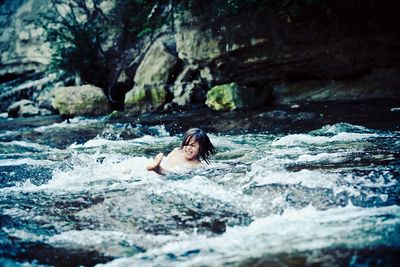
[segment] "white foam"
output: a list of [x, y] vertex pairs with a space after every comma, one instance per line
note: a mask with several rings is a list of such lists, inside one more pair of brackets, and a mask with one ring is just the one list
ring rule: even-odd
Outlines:
[[87, 148], [107, 146], [114, 147], [118, 146], [119, 147], [126, 146], [128, 142], [127, 141], [119, 140], [110, 140], [102, 138], [96, 138], [94, 139], [88, 140], [86, 143], [82, 144], [77, 144], [75, 143], [70, 145], [69, 148], [73, 149], [80, 148]]
[[11, 229], [4, 227], [3, 226], [2, 231], [10, 236], [26, 241], [33, 242], [43, 242], [45, 238], [44, 236], [37, 235], [33, 233], [22, 230], [16, 229], [15, 228]]
[[[320, 172], [316, 171], [306, 170], [301, 170], [297, 172], [277, 171], [279, 170], [271, 171], [267, 171], [264, 167], [260, 166], [254, 166], [250, 172], [246, 174], [251, 182], [259, 186], [264, 185], [276, 184], [289, 185], [301, 185], [310, 188], [329, 188], [339, 190], [339, 187], [335, 184], [338, 178], [338, 174], [324, 174]], [[346, 188], [340, 188], [342, 190]]]
[[171, 142], [177, 142], [178, 140], [178, 138], [173, 136], [172, 137], [168, 136], [161, 137], [157, 136], [145, 135], [142, 137], [132, 140], [132, 143], [149, 144], [166, 143]]
[[295, 146], [303, 144], [321, 144], [334, 142], [341, 141], [341, 142], [354, 141], [366, 139], [373, 137], [377, 137], [377, 134], [357, 133], [348, 133], [342, 132], [332, 136], [314, 136], [306, 134], [296, 134], [285, 136], [273, 141], [271, 145], [274, 146]]
[[319, 132], [336, 134], [342, 132], [359, 132], [368, 133], [372, 131], [362, 126], [349, 124], [347, 123], [336, 123], [338, 124], [330, 125], [326, 125], [319, 129], [312, 132]]
[[57, 234], [48, 238], [47, 243], [48, 243], [56, 247], [74, 247], [78, 246], [87, 247], [95, 247], [101, 245], [106, 246], [109, 241], [114, 240], [118, 240], [118, 241], [130, 239], [134, 239], [134, 235], [121, 232], [117, 231], [107, 231], [85, 230], [71, 230]]
[[23, 165], [42, 166], [47, 166], [55, 163], [49, 160], [42, 160], [44, 159], [38, 160], [27, 158], [22, 158], [20, 159], [10, 159], [0, 160], [0, 166], [14, 166]]
[[346, 153], [327, 153], [323, 152], [325, 153], [314, 154], [316, 155], [305, 154], [299, 155], [299, 156], [296, 161], [297, 162], [317, 162], [326, 161], [336, 163], [346, 160]]
[[[385, 244], [396, 241], [387, 239], [385, 233], [389, 234], [395, 231], [396, 227], [400, 222], [400, 206], [395, 206], [376, 208], [363, 208], [351, 206], [336, 208], [324, 211], [318, 211], [309, 206], [301, 210], [287, 210], [281, 215], [276, 215], [256, 220], [247, 227], [231, 227], [221, 236], [206, 238], [202, 236], [195, 236], [190, 240], [171, 242], [162, 247], [128, 258], [118, 259], [101, 266], [127, 266], [131, 265], [150, 266], [160, 265], [187, 266], [196, 266], [200, 265], [213, 266], [218, 266], [228, 262], [239, 262], [246, 259], [261, 257], [266, 254], [286, 253], [327, 248], [339, 245], [349, 247], [363, 247], [378, 244]], [[380, 220], [381, 216], [388, 214], [395, 215], [386, 220]], [[173, 262], [166, 259], [167, 254], [177, 257]], [[190, 251], [197, 251], [197, 253], [189, 256], [186, 254]]]
[[79, 154], [74, 157], [72, 170], [64, 171], [56, 170], [53, 175], [53, 177], [48, 183], [41, 186], [43, 188], [68, 188], [68, 190], [82, 190], [89, 182], [116, 180], [126, 180], [130, 179], [132, 174], [139, 177], [148, 173], [144, 167], [150, 159], [143, 157], [134, 157], [127, 159], [121, 159], [120, 157], [112, 156], [106, 156], [102, 163], [101, 163], [96, 160], [99, 155], [87, 155]]
[[211, 180], [206, 177], [199, 175], [195, 175], [189, 179], [173, 181], [168, 180], [164, 180], [163, 185], [157, 184], [151, 191], [159, 195], [163, 195], [168, 192], [176, 193], [181, 194], [185, 194], [191, 196], [201, 196], [208, 199], [211, 198], [236, 205], [241, 207], [247, 197], [242, 194], [241, 191], [232, 189], [231, 190]]
[[[106, 156], [101, 163], [97, 159], [103, 155], [97, 154], [92, 155], [82, 154], [74, 154], [70, 162], [71, 169], [63, 170], [59, 169], [55, 169], [51, 180], [47, 183], [38, 186], [31, 183], [29, 179], [19, 185], [0, 189], [0, 191], [38, 191], [42, 190], [61, 191], [83, 191], [89, 188], [97, 190], [102, 190], [116, 186], [120, 183], [124, 183], [129, 182], [133, 178], [137, 179], [150, 178], [157, 175], [145, 170], [145, 166], [151, 159], [144, 157], [132, 157], [128, 158], [121, 156]], [[110, 181], [117, 184], [111, 185], [108, 182]]]
[[5, 146], [17, 146], [29, 148], [33, 148], [39, 150], [45, 150], [43, 151], [50, 150], [58, 150], [53, 148], [52, 148], [48, 146], [35, 143], [24, 141], [12, 141], [10, 142], [4, 142], [0, 145]]

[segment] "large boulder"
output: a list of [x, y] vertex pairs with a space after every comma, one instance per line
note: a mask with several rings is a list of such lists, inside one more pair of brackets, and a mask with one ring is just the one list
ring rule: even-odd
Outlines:
[[261, 105], [265, 101], [264, 97], [260, 97], [254, 89], [248, 87], [240, 86], [236, 83], [229, 83], [231, 84], [226, 84], [215, 86], [207, 93], [206, 105], [212, 109], [218, 111], [230, 111], [240, 109], [250, 108], [254, 108]]
[[57, 110], [61, 115], [74, 116], [92, 116], [105, 115], [111, 111], [108, 101], [101, 88], [96, 87], [92, 85], [85, 85], [81, 86], [59, 87], [53, 90], [54, 98], [52, 104], [53, 108]]
[[157, 40], [151, 47], [140, 64], [136, 72], [134, 79], [135, 86], [125, 96], [125, 109], [129, 112], [142, 112], [153, 111], [161, 107], [165, 103], [166, 97], [166, 86], [168, 81], [173, 74], [178, 64], [178, 58], [169, 51], [164, 45], [162, 40]]

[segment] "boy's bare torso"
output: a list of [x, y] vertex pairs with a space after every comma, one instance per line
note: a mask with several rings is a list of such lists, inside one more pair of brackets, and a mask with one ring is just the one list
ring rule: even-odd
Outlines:
[[188, 159], [184, 150], [179, 148], [176, 148], [168, 154], [161, 162], [161, 167], [169, 171], [179, 170], [183, 170], [197, 168], [204, 166], [204, 165], [200, 160], [196, 158], [192, 159]]

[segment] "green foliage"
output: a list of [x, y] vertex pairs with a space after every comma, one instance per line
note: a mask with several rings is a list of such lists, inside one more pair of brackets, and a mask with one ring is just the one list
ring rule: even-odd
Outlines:
[[45, 39], [49, 42], [53, 52], [50, 68], [58, 70], [61, 69], [65, 71], [67, 75], [78, 75], [84, 83], [91, 83], [100, 86], [104, 85], [103, 83], [106, 72], [106, 59], [101, 44], [105, 39], [104, 33], [108, 28], [106, 23], [107, 19], [102, 13], [98, 6], [96, 1], [92, 0], [91, 5], [86, 4], [91, 1], [79, 0], [74, 1], [64, 0], [52, 0], [52, 8], [42, 16], [38, 23], [45, 29]]
[[169, 3], [169, 1], [157, 0], [116, 0], [116, 7], [113, 12], [113, 22], [114, 26], [135, 37], [139, 38], [145, 35], [153, 33], [155, 29], [159, 28], [165, 21], [165, 14], [163, 14], [163, 7]]
[[[52, 0], [52, 8], [44, 13], [37, 22], [45, 31], [45, 40], [48, 41], [53, 52], [50, 68], [54, 70], [63, 69], [67, 75], [79, 75], [83, 83], [88, 83], [96, 85], [103, 88], [107, 86], [109, 67], [109, 58], [114, 55], [105, 53], [102, 46], [107, 42], [110, 35], [114, 33], [114, 38], [119, 38], [123, 41], [128, 39], [128, 44], [147, 34], [153, 33], [155, 29], [163, 24], [165, 19], [161, 13], [161, 6], [169, 1], [155, 0], [150, 1], [140, 0], [117, 0], [113, 9], [105, 15], [100, 7], [101, 0]], [[119, 40], [111, 40], [116, 43]]]
[[181, 10], [188, 10], [194, 14], [207, 14], [211, 22], [218, 22], [231, 19], [238, 15], [242, 16], [247, 16], [250, 20], [256, 17], [261, 17], [271, 13], [278, 14], [287, 17], [289, 20], [299, 15], [299, 11], [303, 6], [316, 5], [321, 6], [327, 0], [215, 0], [211, 1], [203, 0], [178, 0], [177, 4], [181, 6]]

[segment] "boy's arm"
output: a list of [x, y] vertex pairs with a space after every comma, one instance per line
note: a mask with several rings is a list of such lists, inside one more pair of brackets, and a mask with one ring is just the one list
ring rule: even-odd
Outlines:
[[146, 169], [149, 171], [153, 171], [161, 175], [166, 175], [166, 170], [165, 170], [160, 166], [162, 158], [163, 158], [163, 153], [159, 153], [154, 159], [152, 163], [147, 164]]

